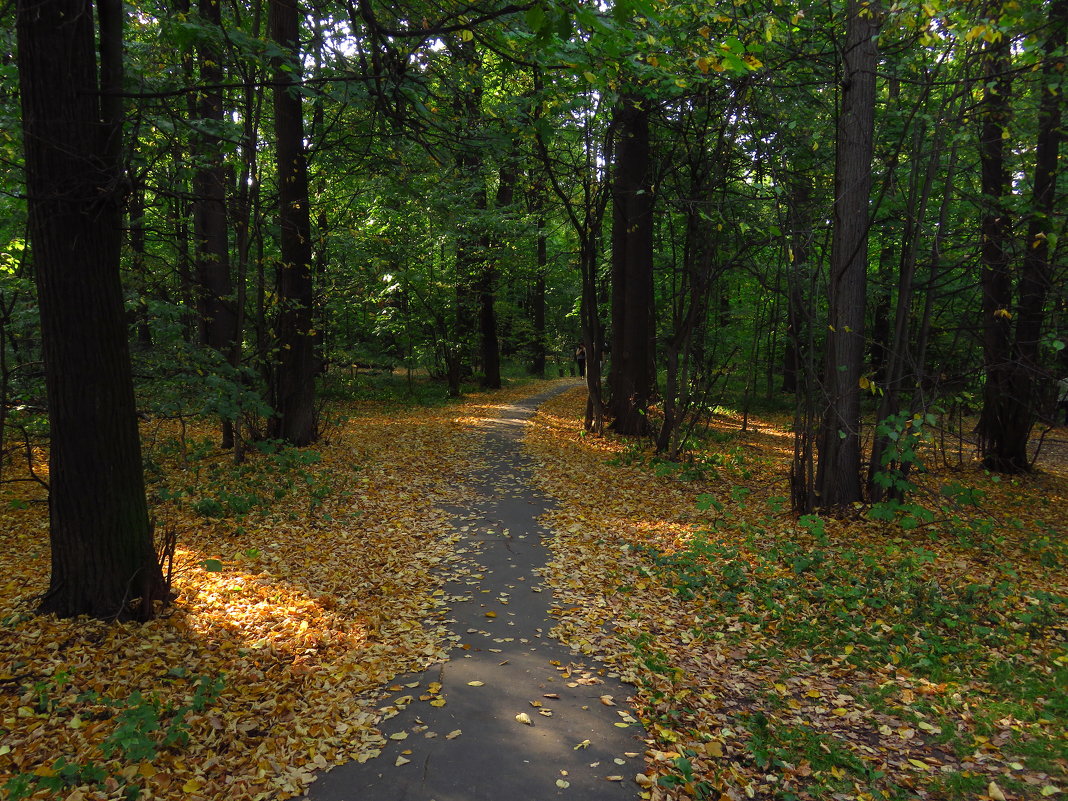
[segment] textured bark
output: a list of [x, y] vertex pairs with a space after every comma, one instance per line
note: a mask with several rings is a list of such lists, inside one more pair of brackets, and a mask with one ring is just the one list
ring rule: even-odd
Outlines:
[[[1031, 469], [1026, 446], [1040, 409], [1045, 376], [1040, 361], [1039, 342], [1044, 324], [1046, 299], [1051, 285], [1050, 255], [1047, 236], [1053, 232], [1058, 152], [1060, 143], [1063, 93], [1048, 89], [1063, 75], [1065, 39], [1068, 28], [1068, 1], [1057, 0], [1049, 5], [1049, 35], [1043, 47], [1044, 61], [1040, 92], [1032, 206], [1018, 280], [1018, 306], [1011, 315], [1012, 282], [1009, 215], [1000, 200], [1011, 188], [1002, 134], [1010, 119], [1011, 79], [1008, 73], [1010, 52], [1007, 40], [989, 46], [985, 60], [987, 86], [980, 146], [983, 196], [987, 206], [982, 219], [982, 281], [986, 382], [978, 432], [985, 467], [999, 472], [1016, 473]], [[1017, 321], [1014, 338], [1010, 329], [1013, 317]]]
[[534, 375], [544, 377], [546, 364], [546, 292], [547, 252], [546, 221], [542, 211], [542, 202], [539, 196], [534, 210], [537, 214], [536, 257], [536, 271], [531, 296], [531, 317], [533, 332], [531, 344], [532, 354], [531, 371]]
[[119, 268], [124, 187], [120, 165], [122, 105], [117, 93], [121, 85], [122, 7], [118, 0], [100, 2], [100, 79], [98, 84], [92, 4], [86, 0], [19, 0], [17, 26], [30, 237], [37, 283], [51, 434], [50, 467], [50, 506], [51, 578], [39, 609], [63, 616], [119, 617], [131, 613], [131, 602], [141, 598], [140, 616], [151, 617], [155, 600], [165, 600], [166, 587], [156, 559], [145, 496]]
[[984, 78], [986, 86], [982, 103], [982, 121], [979, 148], [984, 209], [980, 223], [981, 244], [980, 249], [984, 362], [985, 378], [983, 405], [977, 430], [985, 467], [1002, 472], [1018, 472], [1027, 468], [1026, 444], [1032, 421], [1018, 415], [1023, 398], [1019, 397], [1014, 374], [1011, 321], [1012, 283], [1009, 244], [1011, 225], [1009, 213], [1004, 204], [1010, 180], [1002, 134], [1011, 117], [1010, 97], [1011, 81], [1007, 73], [1010, 53], [1008, 40], [1004, 37], [997, 42], [988, 44], [984, 56]]
[[821, 427], [818, 445], [819, 456], [815, 486], [816, 506], [841, 510], [861, 500], [860, 457], [860, 407], [859, 382], [864, 366], [865, 343], [864, 336], [873, 125], [874, 121], [877, 17], [874, 6], [862, 0], [849, 0], [842, 96], [837, 129], [834, 214], [829, 285], [829, 321], [824, 368], [823, 390], [828, 400]]
[[298, 47], [299, 15], [296, 0], [270, 0], [268, 16], [271, 35], [275, 42], [293, 56], [275, 61], [273, 100], [274, 108], [279, 194], [280, 260], [275, 281], [279, 307], [277, 321], [277, 354], [272, 389], [272, 404], [275, 413], [271, 426], [271, 436], [297, 446], [307, 445], [317, 440], [317, 428], [314, 381], [317, 370], [314, 351], [312, 254], [308, 186], [307, 161], [303, 140], [303, 115], [300, 95], [296, 86], [300, 76]]
[[[193, 211], [199, 342], [216, 351], [227, 361], [232, 361], [236, 354], [234, 343], [237, 336], [237, 318], [230, 267], [227, 209], [227, 169], [222, 150], [222, 140], [213, 130], [221, 126], [224, 119], [222, 90], [214, 88], [224, 82], [220, 54], [209, 40], [197, 45], [201, 84], [205, 87], [199, 94], [197, 117], [205, 125], [193, 138], [194, 158], [198, 165], [193, 181], [194, 196]], [[204, 21], [216, 26], [222, 25], [219, 0], [199, 0], [199, 14]], [[233, 421], [225, 418], [222, 422], [222, 443], [224, 447], [233, 447]]]
[[787, 319], [786, 342], [784, 350], [782, 391], [795, 394], [799, 386], [798, 373], [802, 364], [807, 327], [804, 286], [807, 282], [809, 245], [812, 236], [810, 214], [812, 187], [808, 179], [798, 176], [791, 182], [789, 211], [791, 260], [787, 277]]
[[615, 111], [616, 141], [613, 183], [612, 280], [612, 362], [610, 376], [612, 428], [619, 433], [641, 435], [648, 432], [648, 422], [645, 414], [653, 389], [651, 333], [653, 294], [652, 248], [653, 244], [653, 204], [648, 113], [639, 99], [629, 97], [621, 100]]
[[[491, 252], [495, 254], [495, 259], [486, 258], [481, 265], [479, 281], [479, 300], [480, 344], [483, 368], [482, 384], [485, 388], [498, 389], [502, 386], [500, 367], [500, 347], [497, 329], [496, 302], [496, 288], [498, 273], [498, 262], [505, 246], [501, 237], [485, 234], [483, 240], [483, 252], [488, 256]], [[512, 205], [517, 177], [516, 171], [510, 166], [504, 166], [499, 173], [499, 182], [494, 204], [497, 210], [506, 209]]]

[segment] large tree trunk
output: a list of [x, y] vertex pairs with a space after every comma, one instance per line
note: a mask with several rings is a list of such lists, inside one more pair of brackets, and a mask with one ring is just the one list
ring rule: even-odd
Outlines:
[[156, 557], [146, 502], [119, 268], [124, 185], [120, 162], [121, 146], [122, 4], [117, 0], [101, 0], [99, 5], [101, 70], [98, 84], [92, 4], [86, 0], [19, 0], [17, 12], [18, 51], [31, 243], [38, 290], [51, 433], [50, 496], [51, 579], [39, 609], [64, 616], [89, 615], [108, 619], [129, 613], [133, 599], [141, 599], [140, 616], [151, 617], [155, 600], [166, 600], [166, 587]]
[[637, 97], [625, 97], [615, 110], [616, 140], [615, 174], [613, 180], [612, 285], [612, 363], [610, 376], [612, 427], [617, 433], [642, 435], [649, 432], [646, 410], [653, 390], [651, 335], [653, 292], [653, 205], [648, 112]]
[[271, 436], [298, 446], [308, 445], [317, 438], [317, 428], [314, 379], [317, 371], [313, 314], [312, 246], [308, 191], [307, 159], [304, 148], [301, 96], [295, 88], [300, 75], [299, 58], [299, 18], [296, 0], [270, 0], [268, 16], [271, 36], [292, 57], [275, 60], [273, 101], [274, 105], [279, 194], [280, 258], [276, 281], [278, 303], [277, 340], [278, 353], [273, 379]]
[[842, 98], [837, 133], [834, 216], [829, 284], [829, 323], [825, 356], [823, 389], [829, 402], [823, 416], [818, 445], [819, 455], [815, 487], [817, 507], [842, 509], [861, 500], [860, 459], [860, 380], [864, 365], [865, 343], [864, 336], [872, 146], [874, 120], [877, 17], [872, 6], [860, 0], [850, 0], [844, 63]]
[[984, 91], [979, 149], [981, 169], [981, 190], [985, 206], [980, 224], [981, 242], [980, 250], [985, 381], [983, 404], [977, 431], [985, 466], [989, 469], [1011, 473], [1023, 471], [1028, 467], [1026, 444], [1033, 421], [1029, 416], [1020, 414], [1024, 399], [1016, 385], [1011, 333], [1012, 282], [1010, 268], [1009, 240], [1011, 229], [1010, 216], [1002, 198], [1008, 193], [1010, 177], [1006, 162], [1003, 132], [1011, 116], [1010, 100], [1011, 79], [1008, 74], [1010, 43], [1004, 35], [996, 42], [987, 44], [984, 56]]

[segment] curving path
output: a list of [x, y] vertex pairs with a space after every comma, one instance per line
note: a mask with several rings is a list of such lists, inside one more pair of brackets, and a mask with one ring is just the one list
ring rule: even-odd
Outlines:
[[[472, 508], [451, 509], [462, 538], [457, 545], [473, 563], [443, 588], [452, 608], [448, 624], [458, 643], [449, 660], [420, 673], [396, 678], [391, 699], [400, 711], [381, 726], [389, 742], [381, 756], [362, 764], [352, 762], [327, 772], [310, 787], [308, 801], [543, 801], [556, 798], [593, 800], [638, 799], [640, 791], [633, 778], [644, 769], [642, 729], [627, 713], [629, 688], [601, 667], [548, 637], [552, 591], [542, 587], [539, 572], [548, 561], [544, 540], [551, 536], [537, 521], [551, 504], [529, 484], [530, 469], [520, 447], [524, 426], [539, 403], [575, 384], [571, 382], [507, 407], [500, 418], [486, 422], [482, 467], [469, 478], [480, 499]], [[516, 719], [525, 714], [530, 725]]]

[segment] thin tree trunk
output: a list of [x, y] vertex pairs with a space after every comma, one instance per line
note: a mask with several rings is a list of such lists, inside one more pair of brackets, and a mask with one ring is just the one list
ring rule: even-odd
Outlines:
[[536, 224], [537, 228], [536, 241], [536, 269], [531, 300], [531, 313], [533, 333], [531, 345], [532, 351], [531, 372], [537, 376], [544, 377], [546, 365], [546, 291], [547, 253], [546, 220], [542, 212], [543, 202], [539, 194], [535, 202]]
[[864, 364], [864, 336], [871, 169], [877, 58], [875, 39], [879, 22], [872, 6], [860, 0], [850, 0], [844, 62], [842, 102], [838, 123], [836, 154], [834, 221], [829, 286], [829, 321], [825, 356], [823, 388], [828, 400], [819, 435], [819, 453], [815, 489], [818, 507], [843, 510], [862, 499], [860, 472], [860, 380]]
[[[217, 87], [223, 83], [221, 56], [209, 37], [204, 37], [197, 47], [201, 83], [204, 87], [198, 94], [197, 115], [202, 125], [193, 138], [194, 160], [200, 163], [193, 180], [194, 194], [193, 213], [199, 338], [202, 344], [214, 350], [228, 363], [237, 334], [237, 324], [230, 267], [227, 210], [227, 169], [222, 150], [222, 139], [216, 132], [224, 121], [223, 95]], [[220, 0], [199, 0], [199, 14], [203, 21], [216, 27], [221, 26]], [[222, 447], [234, 447], [233, 417], [222, 418]]]

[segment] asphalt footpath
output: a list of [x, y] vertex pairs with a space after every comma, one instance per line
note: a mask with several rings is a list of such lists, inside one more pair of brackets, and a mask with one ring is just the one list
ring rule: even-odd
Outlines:
[[557, 798], [591, 801], [640, 798], [635, 776], [643, 771], [643, 732], [626, 702], [632, 691], [603, 666], [550, 638], [552, 591], [542, 583], [550, 534], [537, 520], [552, 503], [532, 487], [529, 465], [519, 446], [526, 423], [540, 402], [576, 385], [568, 382], [503, 409], [499, 418], [486, 422], [479, 471], [469, 478], [480, 499], [470, 507], [451, 509], [466, 565], [443, 587], [451, 609], [447, 623], [457, 640], [448, 660], [418, 674], [397, 676], [382, 704], [398, 711], [381, 726], [387, 742], [380, 756], [362, 763], [350, 762], [322, 774], [309, 788], [307, 801], [544, 801]]

